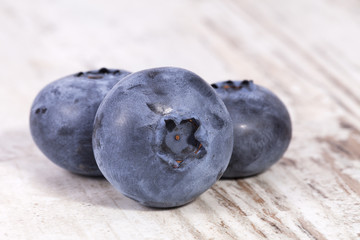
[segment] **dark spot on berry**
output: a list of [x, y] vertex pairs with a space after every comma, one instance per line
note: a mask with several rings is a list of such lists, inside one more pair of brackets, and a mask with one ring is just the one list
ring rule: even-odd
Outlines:
[[46, 113], [47, 109], [48, 108], [39, 108], [35, 110], [35, 114], [39, 114], [39, 113], [43, 114]]
[[101, 68], [101, 70], [100, 68], [98, 72], [101, 74], [108, 74], [109, 72], [110, 71], [106, 68]]
[[211, 84], [212, 87], [216, 89], [219, 87], [215, 84]]
[[147, 107], [153, 112], [157, 114], [159, 114], [159, 113], [156, 108], [155, 104], [147, 103], [146, 102]]
[[69, 127], [63, 126], [65, 127], [61, 127], [58, 131], [58, 133], [57, 131], [58, 135], [63, 136], [67, 136], [73, 134], [74, 130], [74, 129]]
[[148, 73], [148, 77], [152, 79], [154, 79], [156, 76], [157, 75], [160, 73], [157, 71], [151, 71]]
[[243, 80], [241, 84], [241, 85], [246, 86], [247, 86], [251, 83], [247, 80]]
[[75, 77], [80, 77], [84, 75], [84, 73], [82, 72], [78, 72], [80, 73], [75, 74]]
[[255, 86], [255, 83], [254, 85], [253, 80], [243, 80], [242, 82], [241, 80], [240, 87], [246, 87], [247, 89], [254, 90]]
[[212, 114], [210, 115], [212, 119], [211, 120], [210, 122], [213, 128], [218, 129], [219, 129], [223, 128], [224, 124], [224, 120], [221, 118], [216, 114]]
[[175, 122], [173, 120], [169, 119], [170, 120], [165, 120], [166, 129], [170, 132], [173, 131], [173, 130], [176, 126]]
[[116, 70], [111, 74], [116, 75], [120, 75], [121, 73], [121, 71], [120, 70]]

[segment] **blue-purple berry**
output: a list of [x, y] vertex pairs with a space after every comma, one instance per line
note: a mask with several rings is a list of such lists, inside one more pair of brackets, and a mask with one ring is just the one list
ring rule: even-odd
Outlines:
[[286, 150], [290, 142], [292, 131], [290, 116], [285, 106], [277, 96], [269, 90], [250, 81], [246, 80], [242, 81], [227, 81], [211, 84], [225, 104], [230, 114], [233, 121], [234, 131], [234, 146], [232, 156], [228, 167], [222, 178], [241, 178], [259, 174], [267, 169], [281, 158]]
[[102, 176], [94, 158], [92, 147], [92, 135], [94, 118], [98, 107], [109, 90], [120, 80], [130, 73], [123, 70], [101, 68], [95, 71], [81, 72], [62, 78], [47, 85], [36, 97], [31, 108], [30, 117], [30, 127], [32, 136], [39, 149], [53, 162], [59, 166], [74, 173], [91, 176]]
[[180, 68], [165, 67], [140, 71], [127, 76], [112, 89], [101, 104], [97, 112], [94, 128], [93, 143], [95, 157], [100, 169], [111, 184], [122, 193], [146, 206], [162, 208], [181, 206], [193, 200], [209, 188], [221, 177], [229, 162], [232, 150], [233, 140], [233, 128], [231, 118], [224, 104], [209, 85], [197, 75], [191, 72]]

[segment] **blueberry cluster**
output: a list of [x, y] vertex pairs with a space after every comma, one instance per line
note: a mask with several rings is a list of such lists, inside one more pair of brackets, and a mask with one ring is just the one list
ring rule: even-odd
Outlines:
[[91, 176], [103, 176], [124, 195], [146, 206], [161, 208], [177, 207], [190, 202], [208, 189], [220, 178], [238, 178], [251, 176], [263, 172], [282, 157], [288, 146], [291, 136], [291, 121], [285, 106], [275, 95], [268, 90], [249, 81], [227, 81], [209, 85], [197, 75], [187, 70], [173, 67], [164, 67], [145, 70], [133, 73], [122, 70], [102, 68], [96, 71], [82, 72], [62, 78], [49, 84], [37, 95], [32, 106], [30, 116], [30, 128], [34, 141], [43, 153], [56, 164], [74, 173]]

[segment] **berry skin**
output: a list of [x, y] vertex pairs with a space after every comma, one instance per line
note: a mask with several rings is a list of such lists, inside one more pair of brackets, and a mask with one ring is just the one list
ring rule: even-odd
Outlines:
[[93, 145], [96, 160], [100, 169], [109, 182], [123, 194], [147, 206], [161, 208], [169, 208], [183, 205], [193, 200], [209, 188], [221, 177], [229, 162], [232, 150], [233, 140], [233, 128], [231, 118], [224, 104], [209, 85], [198, 76], [191, 72], [180, 68], [166, 67], [140, 71], [127, 76], [112, 89], [101, 104], [97, 112], [94, 126]]
[[243, 80], [245, 81], [228, 81], [211, 84], [225, 104], [232, 118], [234, 127], [234, 146], [232, 156], [228, 167], [222, 178], [238, 178], [247, 177], [258, 174], [264, 171], [280, 159], [288, 147], [292, 133], [290, 116], [284, 104], [269, 90], [253, 83], [253, 81]]
[[92, 138], [93, 124], [97, 108], [104, 97], [107, 93], [117, 82], [130, 73], [126, 71], [102, 68], [95, 71], [82, 72], [62, 78], [47, 85], [36, 97], [31, 108], [30, 119], [30, 128], [33, 139], [41, 151], [53, 162], [59, 166], [74, 173], [91, 176], [102, 176], [94, 158], [92, 147]]

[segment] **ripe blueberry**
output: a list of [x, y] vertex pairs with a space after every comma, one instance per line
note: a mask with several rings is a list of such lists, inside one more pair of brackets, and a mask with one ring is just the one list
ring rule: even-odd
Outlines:
[[280, 159], [288, 147], [291, 137], [291, 121], [287, 110], [284, 104], [269, 90], [253, 83], [253, 81], [243, 80], [245, 81], [228, 81], [212, 84], [213, 87], [224, 102], [232, 118], [234, 127], [234, 146], [232, 156], [228, 167], [222, 178], [235, 178], [246, 177], [263, 172]]
[[147, 206], [162, 208], [175, 207], [188, 203], [212, 186], [221, 176], [228, 165], [232, 150], [233, 140], [233, 128], [230, 116], [224, 104], [209, 85], [198, 76], [191, 72], [180, 68], [165, 67], [140, 71], [126, 77], [114, 87], [104, 99], [97, 112], [94, 125], [93, 146], [96, 160], [101, 171], [111, 184], [125, 195]]
[[30, 119], [30, 127], [32, 136], [35, 142], [42, 152], [52, 161], [56, 164], [74, 173], [92, 176], [100, 176], [102, 175], [97, 166], [93, 155], [92, 144], [92, 136], [93, 124], [97, 108], [106, 94], [120, 79], [129, 74], [127, 71], [102, 68], [100, 70], [94, 71], [82, 72], [62, 78], [47, 85], [36, 97], [31, 108]]

